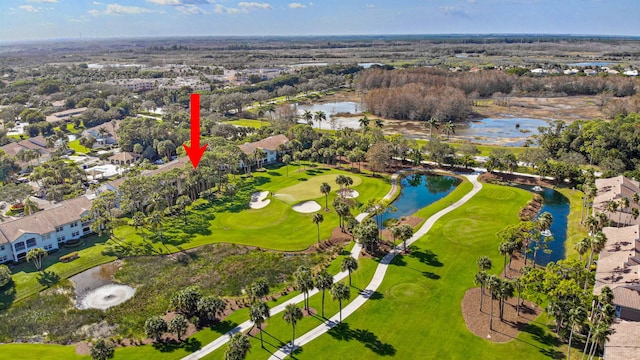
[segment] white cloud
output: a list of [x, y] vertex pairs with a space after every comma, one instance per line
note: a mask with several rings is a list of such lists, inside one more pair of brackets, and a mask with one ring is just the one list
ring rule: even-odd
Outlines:
[[365, 7], [369, 9], [377, 7], [373, 4], [366, 4]]
[[306, 8], [306, 5], [299, 3], [290, 3], [289, 2], [288, 7], [292, 9], [297, 9]]
[[240, 8], [253, 10], [256, 9], [270, 9], [272, 8], [270, 4], [266, 3], [252, 2], [241, 2], [237, 4]]
[[[56, 3], [59, 1], [57, 0], [26, 0], [26, 2], [35, 3]], [[22, 6], [18, 6], [21, 8], [22, 8]]]
[[145, 13], [150, 12], [150, 10], [145, 8], [134, 6], [125, 6], [115, 3], [113, 4], [108, 4], [106, 9], [105, 14], [122, 15], [127, 15]]
[[167, 5], [174, 6], [181, 5], [184, 3], [180, 0], [147, 0], [147, 2], [152, 3], [157, 5], [161, 5], [165, 6]]
[[37, 8], [31, 5], [22, 5], [17, 7], [25, 11], [30, 12], [39, 12], [43, 9], [41, 8]]
[[176, 9], [181, 13], [187, 15], [206, 14], [206, 12], [202, 9], [197, 6], [193, 5], [179, 5], [181, 6], [176, 6]]
[[92, 4], [95, 5], [102, 5], [102, 3], [97, 1], [93, 1]]
[[99, 15], [99, 11], [95, 9], [93, 9], [88, 11], [88, 14], [94, 17], [100, 16]]
[[219, 14], [224, 13], [226, 13], [233, 14], [242, 12], [244, 12], [237, 8], [228, 8], [222, 5], [218, 4], [215, 7], [214, 12]]
[[442, 6], [439, 8], [445, 15], [450, 16], [468, 18], [471, 16], [470, 15], [466, 10], [453, 6]]

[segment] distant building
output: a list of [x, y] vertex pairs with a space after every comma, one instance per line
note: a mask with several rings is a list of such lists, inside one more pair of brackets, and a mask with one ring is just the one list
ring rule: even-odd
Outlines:
[[[593, 201], [593, 212], [600, 212], [606, 214], [609, 219], [612, 223], [628, 225], [629, 224], [640, 224], [640, 217], [634, 218], [632, 211], [633, 207], [640, 211], [640, 204], [634, 203], [633, 198], [634, 194], [640, 193], [640, 182], [629, 179], [621, 175], [616, 177], [604, 179], [596, 179], [595, 183], [597, 190], [596, 196]], [[629, 202], [629, 208], [623, 208], [619, 205], [617, 210], [613, 212], [607, 210], [607, 203], [611, 201], [619, 202], [624, 196]]]
[[112, 165], [128, 165], [132, 164], [137, 161], [140, 157], [141, 156], [137, 154], [132, 152], [121, 152], [109, 157], [108, 159]]
[[57, 122], [67, 120], [71, 118], [73, 116], [79, 115], [86, 111], [88, 107], [81, 107], [83, 108], [79, 108], [67, 110], [55, 113], [52, 114], [46, 117], [46, 121], [49, 122]]
[[[42, 136], [37, 136], [32, 138], [31, 138], [17, 142], [10, 143], [0, 147], [5, 153], [13, 157], [18, 157], [18, 154], [26, 150], [36, 150], [41, 156], [35, 160], [40, 162], [48, 160], [50, 158], [51, 150], [47, 148], [46, 139]], [[24, 168], [29, 164], [20, 162], [18, 163]]]
[[[249, 156], [254, 156], [256, 150], [260, 149], [265, 152], [265, 157], [260, 159], [255, 159], [259, 167], [276, 161], [278, 155], [279, 147], [288, 143], [289, 139], [285, 135], [279, 134], [280, 135], [271, 136], [256, 142], [246, 143], [239, 146], [242, 152]], [[247, 165], [241, 164], [241, 168]]]
[[[83, 131], [82, 134], [83, 137], [88, 137], [95, 138], [98, 145], [113, 145], [117, 144], [116, 134], [116, 130], [121, 122], [121, 120], [112, 120], [112, 121], [90, 128]], [[100, 134], [100, 130], [102, 127], [108, 131], [104, 135]]]
[[79, 238], [92, 232], [90, 228], [91, 221], [82, 221], [82, 218], [89, 214], [91, 207], [91, 202], [85, 195], [77, 198], [59, 203], [53, 207], [21, 218], [0, 223], [0, 263], [12, 261], [16, 262], [24, 260], [29, 250], [38, 247], [48, 251], [56, 250], [62, 244], [70, 240]]

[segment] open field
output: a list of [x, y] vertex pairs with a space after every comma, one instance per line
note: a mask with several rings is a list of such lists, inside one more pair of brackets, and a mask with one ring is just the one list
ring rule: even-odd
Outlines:
[[477, 337], [469, 332], [464, 323], [460, 307], [465, 291], [473, 286], [473, 276], [477, 270], [476, 263], [477, 256], [488, 255], [497, 266], [491, 271], [498, 274], [501, 262], [495, 233], [508, 224], [517, 222], [517, 212], [530, 198], [530, 194], [522, 190], [485, 184], [483, 190], [462, 207], [448, 214], [435, 224], [431, 231], [417, 242], [409, 255], [396, 257], [384, 281], [378, 290], [383, 301], [369, 301], [355, 314], [347, 319], [344, 327], [333, 330], [305, 346], [297, 357], [301, 359], [313, 359], [321, 357], [330, 349], [333, 358], [349, 358], [351, 354], [358, 353], [359, 358], [369, 359], [390, 356], [400, 359], [458, 358], [462, 359], [471, 358], [511, 359], [515, 356], [524, 359], [535, 359], [560, 356], [554, 338], [546, 328], [546, 319], [544, 315], [530, 325], [513, 341], [503, 344], [496, 344]]
[[270, 125], [268, 121], [255, 120], [251, 119], [240, 119], [238, 120], [226, 121], [225, 124], [229, 124], [237, 126], [247, 127], [254, 128], [259, 128]]
[[[330, 175], [326, 175], [316, 176], [292, 186], [281, 189], [276, 193], [279, 194], [286, 195], [280, 198], [286, 201], [294, 201], [296, 202], [311, 199], [317, 199], [325, 196], [320, 190], [320, 186], [325, 182], [330, 184], [332, 193], [334, 193], [341, 188], [335, 181], [338, 174], [334, 174]], [[352, 187], [356, 187], [362, 183], [362, 177], [355, 175], [347, 175], [353, 179], [353, 183]], [[289, 175], [295, 176], [295, 172]]]

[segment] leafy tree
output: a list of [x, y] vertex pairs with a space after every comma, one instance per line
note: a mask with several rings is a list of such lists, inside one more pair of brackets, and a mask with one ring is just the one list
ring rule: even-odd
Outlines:
[[115, 347], [113, 343], [109, 341], [105, 341], [102, 337], [93, 344], [90, 350], [90, 354], [93, 360], [103, 360], [110, 359], [114, 357], [114, 353]]
[[328, 273], [326, 269], [321, 270], [316, 276], [316, 287], [320, 290], [322, 290], [322, 317], [324, 317], [325, 291], [331, 289], [334, 280], [332, 275]]
[[157, 342], [160, 342], [164, 333], [167, 332], [168, 328], [166, 321], [162, 317], [158, 316], [151, 316], [146, 320], [144, 325], [144, 329], [146, 336], [153, 339]]
[[33, 248], [27, 253], [26, 260], [29, 262], [33, 261], [34, 264], [38, 272], [42, 270], [42, 261], [47, 254], [48, 254], [47, 251], [41, 248]]
[[113, 215], [112, 210], [117, 207], [118, 199], [116, 192], [110, 191], [104, 191], [98, 195], [98, 197], [93, 201], [90, 212], [91, 216], [93, 220], [91, 224], [91, 230], [100, 234], [103, 234], [106, 230], [112, 238], [114, 235], [113, 229], [119, 224]]
[[341, 271], [348, 271], [349, 279], [349, 284], [351, 287], [352, 283], [351, 274], [354, 271], [358, 268], [358, 263], [356, 259], [351, 256], [347, 256], [342, 260], [341, 265]]
[[187, 215], [186, 207], [192, 203], [191, 198], [185, 195], [181, 195], [177, 198], [176, 203], [177, 205], [182, 211], [184, 219], [184, 223], [186, 226], [188, 222]]
[[320, 187], [320, 191], [325, 195], [325, 211], [327, 211], [329, 210], [328, 205], [328, 196], [331, 190], [331, 186], [328, 184], [329, 183], [323, 182]]
[[312, 112], [308, 110], [305, 110], [301, 116], [304, 121], [309, 125], [312, 125], [312, 123], [314, 116]]
[[301, 309], [295, 304], [289, 303], [291, 304], [287, 304], [283, 313], [283, 318], [288, 324], [292, 325], [293, 335], [291, 343], [293, 349], [295, 345], [295, 330], [297, 322], [303, 318], [303, 314]]
[[367, 151], [366, 155], [366, 159], [372, 171], [374, 176], [376, 172], [382, 172], [386, 170], [390, 167], [392, 158], [392, 148], [390, 143], [381, 141], [375, 144]]
[[0, 288], [1, 288], [10, 283], [12, 280], [11, 274], [11, 270], [5, 265], [4, 264], [0, 264]]
[[216, 317], [223, 314], [226, 307], [226, 303], [219, 298], [210, 296], [206, 296], [199, 299], [197, 303], [197, 312], [201, 318], [205, 318], [210, 321], [216, 320]]
[[320, 225], [324, 220], [324, 218], [322, 214], [320, 213], [315, 213], [312, 218], [312, 222], [317, 225], [317, 238], [318, 244], [320, 241]]
[[168, 329], [170, 332], [176, 334], [178, 341], [182, 341], [181, 340], [182, 335], [187, 331], [188, 325], [187, 321], [185, 317], [179, 314], [178, 314], [169, 322]]
[[433, 128], [438, 129], [439, 127], [440, 122], [437, 118], [433, 117], [432, 117], [425, 121], [424, 126], [427, 128], [429, 128], [429, 137], [432, 138], [433, 138]]
[[331, 288], [331, 293], [333, 300], [338, 300], [339, 302], [340, 312], [339, 310], [340, 316], [340, 322], [342, 322], [342, 312], [341, 314], [342, 306], [342, 301], [344, 300], [348, 300], [350, 297], [350, 287], [342, 283], [335, 283]]
[[251, 347], [251, 344], [248, 336], [238, 332], [231, 336], [227, 350], [225, 352], [225, 360], [241, 360], [245, 359]]
[[292, 160], [290, 155], [288, 154], [284, 154], [282, 158], [282, 162], [286, 165], [286, 175], [288, 178], [288, 167]]
[[476, 285], [480, 285], [481, 290], [480, 307], [480, 312], [482, 309], [484, 293], [484, 289], [487, 282], [488, 276], [488, 274], [484, 271], [478, 271], [475, 275], [474, 282]]
[[407, 249], [407, 240], [409, 240], [413, 235], [413, 227], [407, 224], [403, 224], [399, 226], [399, 237], [398, 237], [403, 243], [404, 250], [406, 253]]
[[257, 327], [258, 327], [260, 334], [261, 347], [264, 348], [263, 338], [262, 333], [262, 325], [266, 319], [270, 318], [270, 310], [267, 304], [263, 302], [256, 302], [251, 306], [250, 311], [250, 320], [254, 322]]
[[492, 262], [490, 258], [485, 256], [480, 256], [477, 261], [477, 265], [480, 271], [486, 271], [491, 269], [492, 267]]

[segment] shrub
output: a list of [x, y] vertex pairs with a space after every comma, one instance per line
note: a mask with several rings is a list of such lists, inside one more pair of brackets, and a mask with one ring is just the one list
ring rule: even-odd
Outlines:
[[62, 262], [68, 262], [73, 260], [79, 257], [79, 253], [76, 251], [60, 257], [59, 260]]
[[11, 272], [9, 268], [5, 265], [0, 265], [0, 288], [1, 288], [8, 284], [12, 281]]

